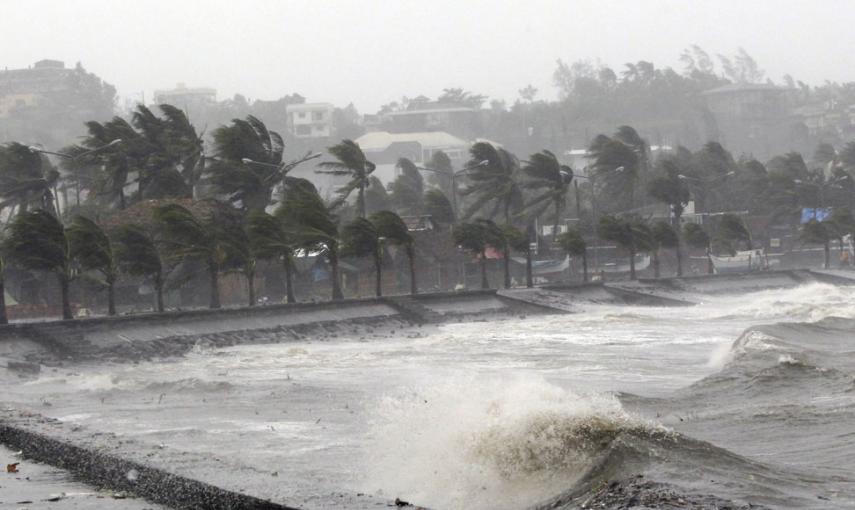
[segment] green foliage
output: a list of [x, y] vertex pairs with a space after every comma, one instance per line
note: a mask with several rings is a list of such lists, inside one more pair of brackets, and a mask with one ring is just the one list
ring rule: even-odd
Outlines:
[[404, 246], [412, 248], [414, 244], [414, 240], [403, 220], [395, 213], [391, 211], [380, 211], [371, 215], [369, 219], [374, 226], [379, 236], [385, 238], [388, 243]]
[[655, 221], [650, 229], [651, 233], [651, 238], [655, 247], [673, 248], [679, 246], [679, 238], [678, 231], [668, 223], [664, 221]]
[[449, 196], [452, 192], [452, 176], [454, 172], [451, 160], [445, 152], [441, 151], [434, 151], [430, 159], [424, 167], [435, 170], [428, 175], [427, 179], [428, 183], [435, 185], [444, 193]]
[[451, 203], [446, 195], [441, 191], [437, 189], [429, 189], [424, 196], [424, 212], [431, 216], [432, 221], [438, 225], [451, 225], [457, 220]]
[[505, 223], [510, 223], [511, 215], [519, 212], [523, 206], [523, 195], [522, 190], [518, 182], [519, 162], [515, 156], [504, 149], [497, 149], [487, 142], [477, 142], [470, 149], [471, 158], [467, 166], [470, 170], [465, 174], [470, 184], [460, 193], [464, 196], [473, 196], [474, 200], [467, 208], [462, 217], [467, 218], [480, 211], [487, 212], [486, 216], [491, 218], [502, 212]]
[[601, 193], [609, 204], [624, 205], [627, 209], [632, 207], [634, 187], [638, 178], [639, 162], [639, 156], [633, 147], [615, 138], [610, 138], [604, 135], [598, 135], [590, 145], [588, 157], [592, 160], [591, 166], [597, 179], [599, 188], [595, 192]]
[[826, 223], [812, 219], [803, 225], [800, 234], [800, 238], [802, 242], [816, 244], [826, 244], [832, 239], [832, 234]]
[[688, 185], [679, 176], [686, 173], [686, 169], [681, 169], [679, 161], [676, 157], [665, 157], [658, 161], [656, 167], [656, 175], [648, 182], [647, 186], [649, 195], [656, 200], [668, 205], [676, 218], [681, 217], [684, 210], [690, 199], [690, 193]]
[[514, 251], [526, 254], [530, 252], [530, 243], [526, 232], [511, 225], [504, 225], [500, 227], [502, 232], [502, 237], [509, 248]]
[[557, 241], [562, 250], [572, 256], [583, 256], [586, 252], [587, 244], [579, 230], [572, 228], [558, 236]]
[[391, 196], [391, 200], [396, 209], [411, 215], [418, 215], [422, 213], [423, 208], [424, 181], [420, 172], [414, 163], [410, 160], [406, 158], [400, 158], [397, 163], [397, 167], [401, 170], [401, 174], [395, 180], [389, 184], [389, 189]]
[[377, 177], [373, 175], [369, 177], [369, 184], [365, 192], [366, 211], [368, 215], [376, 212], [389, 209], [392, 205], [392, 197], [390, 197], [382, 183]]
[[354, 257], [375, 256], [379, 253], [381, 246], [379, 238], [379, 234], [372, 222], [364, 218], [357, 218], [344, 226], [341, 233], [341, 253], [343, 256]]
[[752, 249], [751, 235], [741, 218], [733, 214], [725, 214], [721, 216], [716, 236], [716, 240], [721, 242], [728, 248], [730, 252], [736, 252], [738, 243], [743, 242], [746, 244], [748, 249]]
[[82, 216], [76, 216], [66, 231], [69, 248], [69, 254], [72, 259], [78, 262], [83, 270], [98, 271], [103, 275], [108, 283], [115, 280], [117, 273], [117, 262], [111, 241], [107, 234], [93, 221]]
[[633, 254], [650, 246], [651, 236], [649, 227], [642, 221], [638, 218], [633, 216], [627, 216], [623, 217], [611, 215], [606, 215], [601, 217], [598, 227], [598, 233], [601, 238], [605, 240], [614, 242], [631, 253]]
[[358, 144], [347, 139], [327, 150], [338, 160], [320, 163], [321, 170], [315, 172], [341, 176], [350, 176], [350, 181], [338, 190], [339, 198], [333, 205], [336, 207], [342, 204], [350, 195], [353, 191], [357, 191], [357, 207], [358, 217], [366, 218], [365, 191], [370, 184], [370, 174], [376, 169], [376, 165], [368, 160]]
[[8, 235], [5, 241], [5, 247], [7, 255], [10, 261], [29, 270], [45, 271], [59, 273], [70, 276], [69, 261], [70, 261], [69, 246], [64, 226], [56, 217], [43, 210], [20, 213], [8, 226]]
[[700, 249], [708, 249], [710, 246], [710, 238], [701, 225], [694, 223], [686, 223], [683, 228], [683, 236], [687, 244], [692, 247]]
[[155, 240], [149, 232], [143, 228], [133, 225], [121, 225], [112, 233], [115, 259], [120, 269], [129, 274], [136, 276], [152, 276], [162, 274], [164, 267]]
[[319, 248], [325, 248], [337, 250], [338, 226], [338, 220], [331, 207], [326, 205], [311, 182], [304, 179], [292, 179], [287, 185], [282, 202], [275, 212], [276, 217], [283, 221], [286, 232], [300, 246], [312, 249]]
[[532, 154], [528, 162], [522, 168], [522, 172], [529, 178], [523, 185], [523, 188], [538, 191], [525, 205], [534, 217], [539, 217], [550, 205], [554, 207], [554, 226], [558, 225], [562, 211], [566, 205], [567, 194], [573, 178], [573, 170], [568, 166], [560, 164], [556, 155], [546, 149], [538, 153]]
[[59, 178], [59, 173], [44, 156], [32, 151], [26, 146], [15, 142], [0, 146], [0, 214], [4, 209], [17, 206], [19, 211], [25, 211], [32, 206], [50, 211], [55, 212], [54, 201], [52, 190]]

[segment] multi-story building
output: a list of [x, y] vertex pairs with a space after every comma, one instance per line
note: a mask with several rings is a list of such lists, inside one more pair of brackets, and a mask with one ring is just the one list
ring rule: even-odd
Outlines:
[[286, 106], [288, 128], [291, 134], [299, 138], [327, 138], [334, 135], [334, 123], [333, 119], [334, 107], [331, 103], [306, 103], [302, 104], [294, 104]]
[[468, 156], [468, 150], [472, 143], [442, 131], [402, 133], [391, 133], [384, 131], [376, 131], [367, 133], [355, 140], [370, 161], [376, 164], [377, 168], [373, 175], [377, 177], [385, 184], [391, 182], [397, 175], [396, 165], [399, 158], [406, 158], [412, 160], [417, 166], [423, 166], [429, 162], [435, 152], [441, 151], [445, 153], [451, 161], [453, 168], [459, 169], [463, 167]]
[[434, 102], [418, 103], [416, 108], [386, 112], [379, 115], [383, 129], [393, 132], [402, 133], [439, 130], [447, 132], [459, 137], [474, 138], [480, 134], [479, 128], [481, 115], [481, 110], [472, 107]]
[[0, 70], [0, 118], [7, 118], [17, 108], [36, 106], [45, 98], [55, 93], [62, 92], [69, 88], [68, 78], [74, 70], [67, 69], [62, 61], [44, 59], [37, 62], [31, 67], [26, 69]]
[[217, 98], [217, 93], [216, 89], [208, 87], [188, 87], [183, 83], [178, 83], [174, 89], [154, 90], [154, 103], [158, 105], [163, 104], [169, 104], [181, 109], [192, 119], [204, 117], [207, 110], [216, 104]]

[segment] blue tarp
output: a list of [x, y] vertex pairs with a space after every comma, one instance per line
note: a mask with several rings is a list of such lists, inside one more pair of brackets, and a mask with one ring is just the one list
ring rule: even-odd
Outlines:
[[804, 224], [814, 219], [818, 221], [823, 221], [831, 216], [831, 208], [803, 208], [801, 216], [801, 223]]

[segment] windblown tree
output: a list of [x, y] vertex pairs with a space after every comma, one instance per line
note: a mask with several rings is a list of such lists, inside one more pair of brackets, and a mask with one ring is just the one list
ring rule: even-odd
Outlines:
[[406, 224], [398, 215], [391, 211], [381, 211], [371, 215], [370, 220], [380, 237], [385, 239], [387, 243], [403, 248], [408, 260], [408, 264], [410, 285], [410, 295], [416, 295], [418, 291], [415, 264], [415, 240], [410, 234]]
[[719, 244], [728, 252], [734, 256], [740, 246], [740, 242], [744, 244], [748, 250], [752, 250], [753, 246], [750, 232], [748, 230], [743, 221], [739, 216], [732, 214], [725, 214], [721, 216], [715, 240]]
[[[688, 186], [680, 176], [685, 171], [680, 169], [677, 158], [662, 158], [657, 165], [657, 174], [648, 183], [648, 193], [656, 200], [668, 205], [672, 214], [672, 226], [676, 229], [680, 228], [682, 215], [690, 198], [690, 194]], [[679, 243], [679, 235], [677, 235], [675, 249], [677, 264], [677, 276], [682, 276], [683, 272], [682, 263], [682, 254]]]
[[556, 155], [546, 149], [538, 153], [532, 154], [522, 170], [529, 180], [523, 184], [523, 188], [535, 190], [537, 194], [527, 202], [525, 206], [534, 217], [540, 217], [550, 205], [554, 209], [553, 236], [557, 236], [562, 212], [566, 205], [568, 191], [573, 178], [573, 170], [568, 166], [560, 164]]
[[62, 303], [62, 316], [66, 321], [73, 318], [70, 304], [69, 291], [72, 275], [71, 260], [68, 240], [65, 228], [57, 218], [45, 210], [37, 210], [18, 214], [8, 227], [8, 236], [5, 241], [5, 248], [9, 261], [28, 270], [52, 272], [56, 275], [60, 287]]
[[6, 208], [14, 208], [19, 213], [25, 212], [33, 208], [43, 209], [56, 214], [57, 210], [55, 204], [53, 191], [57, 184], [60, 174], [49, 162], [44, 156], [19, 143], [13, 142], [6, 145], [0, 146], [0, 214]]
[[830, 243], [832, 239], [832, 232], [826, 222], [822, 222], [812, 219], [803, 225], [800, 234], [800, 238], [803, 243], [815, 244], [819, 244], [823, 246], [824, 254], [824, 268], [827, 269], [830, 267]]
[[635, 280], [636, 278], [635, 257], [639, 251], [645, 251], [649, 245], [649, 229], [640, 219], [631, 216], [625, 217], [620, 217], [612, 215], [606, 215], [601, 218], [598, 227], [598, 232], [601, 238], [605, 240], [614, 242], [628, 253], [630, 270], [630, 279]]
[[[134, 172], [144, 176], [147, 159], [155, 149], [150, 141], [136, 131], [132, 125], [120, 117], [116, 117], [102, 124], [93, 120], [86, 123], [88, 134], [81, 143], [83, 148], [90, 151], [103, 147], [107, 148], [80, 158], [81, 164], [98, 166], [101, 170], [96, 174], [93, 186], [93, 198], [105, 206], [125, 209], [129, 201], [125, 188], [130, 184], [129, 176]], [[109, 145], [115, 140], [122, 140], [122, 144]], [[81, 151], [79, 149], [72, 149], [72, 153]]]
[[572, 228], [565, 232], [559, 235], [557, 239], [559, 245], [564, 252], [573, 257], [581, 257], [583, 266], [583, 282], [588, 282], [588, 276], [587, 251], [587, 245], [581, 233], [578, 229]]
[[339, 239], [338, 219], [333, 212], [333, 208], [327, 205], [320, 196], [312, 183], [304, 179], [291, 179], [286, 188], [283, 201], [274, 214], [284, 222], [287, 234], [293, 238], [299, 247], [311, 250], [321, 251], [330, 267], [331, 277], [332, 300], [343, 300], [339, 274]]
[[230, 230], [226, 228], [217, 203], [208, 218], [198, 218], [189, 209], [177, 204], [167, 204], [154, 209], [154, 218], [163, 234], [163, 244], [167, 256], [175, 262], [202, 264], [207, 269], [210, 285], [210, 308], [216, 309], [221, 307], [219, 287], [219, 274], [229, 261], [235, 249], [235, 240], [230, 235]]
[[445, 152], [441, 151], [434, 151], [430, 159], [424, 166], [432, 170], [428, 176], [427, 181], [431, 184], [437, 186], [446, 196], [450, 196], [458, 191], [454, 187], [455, 182], [453, 166], [451, 160]]
[[829, 232], [838, 241], [839, 251], [842, 253], [844, 249], [844, 238], [848, 235], [855, 235], [855, 218], [848, 208], [835, 207], [832, 212], [831, 216], [826, 220]]
[[357, 192], [356, 206], [358, 217], [366, 218], [365, 192], [370, 184], [370, 175], [376, 169], [376, 165], [368, 160], [358, 144], [350, 140], [344, 140], [340, 143], [327, 149], [338, 160], [319, 163], [322, 169], [315, 172], [337, 176], [346, 176], [350, 178], [349, 182], [338, 190], [339, 198], [334, 205], [337, 206], [347, 200], [351, 193]]
[[683, 237], [688, 245], [691, 247], [704, 250], [708, 262], [707, 267], [707, 274], [713, 274], [714, 270], [713, 264], [710, 255], [711, 241], [709, 236], [700, 224], [692, 223], [687, 223], [683, 228]]
[[682, 276], [681, 259], [679, 252], [679, 236], [677, 231], [670, 223], [663, 221], [656, 221], [650, 228], [651, 250], [653, 259], [654, 277], [659, 278], [661, 274], [660, 250], [663, 248], [674, 248], [677, 255], [678, 265], [678, 272], [677, 276]]
[[116, 315], [115, 294], [115, 285], [118, 275], [118, 262], [113, 244], [109, 237], [99, 225], [93, 221], [82, 216], [76, 216], [66, 231], [68, 241], [70, 257], [80, 265], [81, 269], [99, 273], [103, 279], [100, 283], [106, 286], [108, 295], [108, 316]]
[[612, 210], [631, 209], [634, 205], [634, 190], [638, 175], [639, 164], [638, 155], [633, 148], [617, 139], [610, 138], [604, 135], [598, 135], [591, 144], [589, 148], [589, 157], [592, 161], [591, 166], [597, 181], [598, 189], [593, 190], [594, 194], [598, 192], [615, 205]]
[[376, 176], [369, 177], [369, 184], [365, 191], [366, 213], [371, 214], [384, 210], [388, 210], [392, 208], [392, 201], [393, 197], [391, 197], [382, 183]]
[[430, 216], [432, 221], [438, 226], [448, 226], [454, 224], [456, 217], [453, 207], [447, 196], [441, 191], [437, 189], [429, 189], [424, 196], [424, 212]]
[[467, 165], [468, 171], [466, 175], [469, 182], [467, 187], [461, 191], [461, 196], [472, 196], [474, 199], [461, 217], [469, 218], [478, 212], [489, 218], [493, 218], [500, 214], [505, 224], [510, 224], [513, 215], [520, 211], [523, 205], [523, 195], [519, 182], [519, 162], [515, 156], [504, 149], [498, 149], [486, 142], [477, 142], [470, 149], [471, 159]]
[[[505, 225], [501, 227], [504, 244], [504, 253], [506, 270], [509, 275], [509, 265], [510, 255], [512, 251], [524, 254], [525, 260], [526, 288], [533, 288], [532, 259], [531, 244], [528, 236], [526, 232], [511, 225]], [[510, 280], [508, 276], [506, 282], [510, 287]]]
[[401, 172], [396, 179], [389, 184], [389, 189], [392, 202], [396, 210], [402, 213], [412, 215], [420, 215], [423, 211], [424, 180], [416, 165], [410, 160], [406, 158], [400, 158], [397, 163], [397, 167]]
[[133, 276], [151, 279], [155, 294], [155, 305], [158, 312], [164, 312], [164, 304], [163, 295], [165, 279], [165, 265], [154, 237], [149, 231], [141, 227], [133, 225], [120, 225], [113, 233], [114, 255], [120, 270]]
[[286, 299], [288, 303], [296, 303], [293, 285], [295, 240], [287, 232], [284, 224], [279, 218], [261, 211], [254, 211], [248, 215], [246, 219], [249, 241], [252, 250], [260, 260], [278, 260], [282, 262], [285, 274], [286, 292]]
[[382, 297], [382, 272], [383, 248], [378, 231], [372, 222], [364, 218], [357, 218], [342, 228], [341, 235], [341, 255], [349, 257], [371, 257], [375, 271], [375, 296]]
[[452, 231], [452, 236], [455, 243], [479, 259], [479, 263], [481, 276], [481, 289], [489, 289], [489, 282], [487, 277], [486, 260], [486, 249], [495, 241], [494, 234], [486, 223], [482, 221], [477, 221], [473, 222], [465, 222], [455, 225]]

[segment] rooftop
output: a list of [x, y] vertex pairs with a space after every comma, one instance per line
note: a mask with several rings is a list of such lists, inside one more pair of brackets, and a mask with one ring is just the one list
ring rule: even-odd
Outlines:
[[415, 142], [420, 144], [424, 148], [461, 147], [467, 147], [470, 145], [467, 141], [442, 131], [402, 133], [391, 133], [384, 131], [376, 131], [367, 133], [355, 140], [364, 151], [377, 152], [383, 151], [394, 143], [400, 143]]

